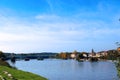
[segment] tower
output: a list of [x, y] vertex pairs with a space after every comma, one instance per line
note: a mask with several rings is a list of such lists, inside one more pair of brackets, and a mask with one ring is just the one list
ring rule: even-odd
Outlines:
[[96, 55], [94, 51], [94, 50], [93, 48], [91, 52], [92, 56], [95, 56]]

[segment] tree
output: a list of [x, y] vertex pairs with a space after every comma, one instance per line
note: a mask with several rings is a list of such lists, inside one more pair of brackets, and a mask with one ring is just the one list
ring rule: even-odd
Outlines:
[[3, 52], [1, 50], [0, 52], [0, 58], [5, 58], [5, 56]]
[[107, 55], [108, 59], [112, 60], [116, 60], [119, 54], [118, 53], [116, 50], [109, 50], [108, 53], [108, 57]]
[[71, 53], [75, 54], [79, 53], [75, 50]]
[[66, 59], [67, 59], [67, 53], [63, 52], [62, 51], [59, 55], [59, 58]]
[[80, 60], [81, 59], [85, 58], [82, 53], [80, 54], [79, 55]]

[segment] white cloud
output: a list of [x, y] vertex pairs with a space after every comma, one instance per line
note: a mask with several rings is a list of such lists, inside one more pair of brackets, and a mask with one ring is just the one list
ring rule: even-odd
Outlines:
[[61, 18], [59, 16], [53, 15], [39, 15], [35, 16], [36, 19], [45, 20], [55, 20]]
[[[117, 29], [113, 28], [113, 29], [107, 27], [111, 24], [108, 25], [107, 23], [94, 21], [87, 22], [85, 21], [75, 21], [68, 18], [58, 16], [42, 15], [38, 15], [38, 20], [37, 18], [36, 22], [31, 22], [23, 20], [13, 17], [14, 18], [4, 16], [0, 17], [1, 22], [0, 23], [0, 31], [1, 29], [0, 36], [0, 44], [1, 44], [0, 48], [4, 51], [17, 51], [15, 52], [23, 51], [23, 52], [39, 50], [41, 51], [54, 50], [54, 47], [57, 51], [60, 47], [61, 51], [63, 49], [67, 49], [67, 47], [71, 46], [71, 49], [74, 49], [79, 47], [77, 46], [81, 44], [82, 46], [88, 44], [88, 43], [91, 44], [90, 40], [92, 39], [99, 40], [97, 41], [98, 43], [102, 39], [107, 39], [108, 37], [112, 37], [113, 35], [120, 36], [118, 33], [120, 32], [120, 28]], [[44, 21], [41, 20], [48, 20], [46, 19], [54, 21], [52, 23]], [[108, 26], [106, 27], [100, 27], [100, 25], [103, 26]], [[64, 19], [64, 21], [61, 20]]]
[[19, 35], [15, 34], [5, 33], [6, 32], [2, 33], [0, 31], [0, 41], [12, 41], [25, 40], [26, 37], [24, 36]]

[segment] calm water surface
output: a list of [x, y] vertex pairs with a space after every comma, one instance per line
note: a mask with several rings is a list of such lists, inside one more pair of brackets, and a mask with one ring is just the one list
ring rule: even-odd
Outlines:
[[78, 62], [74, 60], [67, 60], [51, 59], [46, 59], [42, 61], [40, 60], [41, 61], [35, 60], [26, 61], [20, 60], [22, 61], [15, 61], [17, 62], [13, 65], [15, 66], [19, 69], [22, 70], [27, 71], [40, 75], [49, 79], [50, 80], [118, 80], [117, 77], [117, 73], [115, 65], [113, 62], [104, 61], [96, 62], [86, 62], [88, 61], [82, 62]]

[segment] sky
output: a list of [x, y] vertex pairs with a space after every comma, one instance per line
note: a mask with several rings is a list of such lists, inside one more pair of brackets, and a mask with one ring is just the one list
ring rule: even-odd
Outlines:
[[96, 52], [100, 51], [104, 51], [112, 49], [116, 49], [117, 47], [114, 42], [120, 42], [120, 20], [119, 22], [120, 16], [120, 0], [0, 0], [0, 50], [4, 52], [13, 52], [17, 53], [22, 52], [71, 52], [75, 50], [76, 50], [80, 52], [86, 51], [84, 52], [90, 52], [93, 48]]

